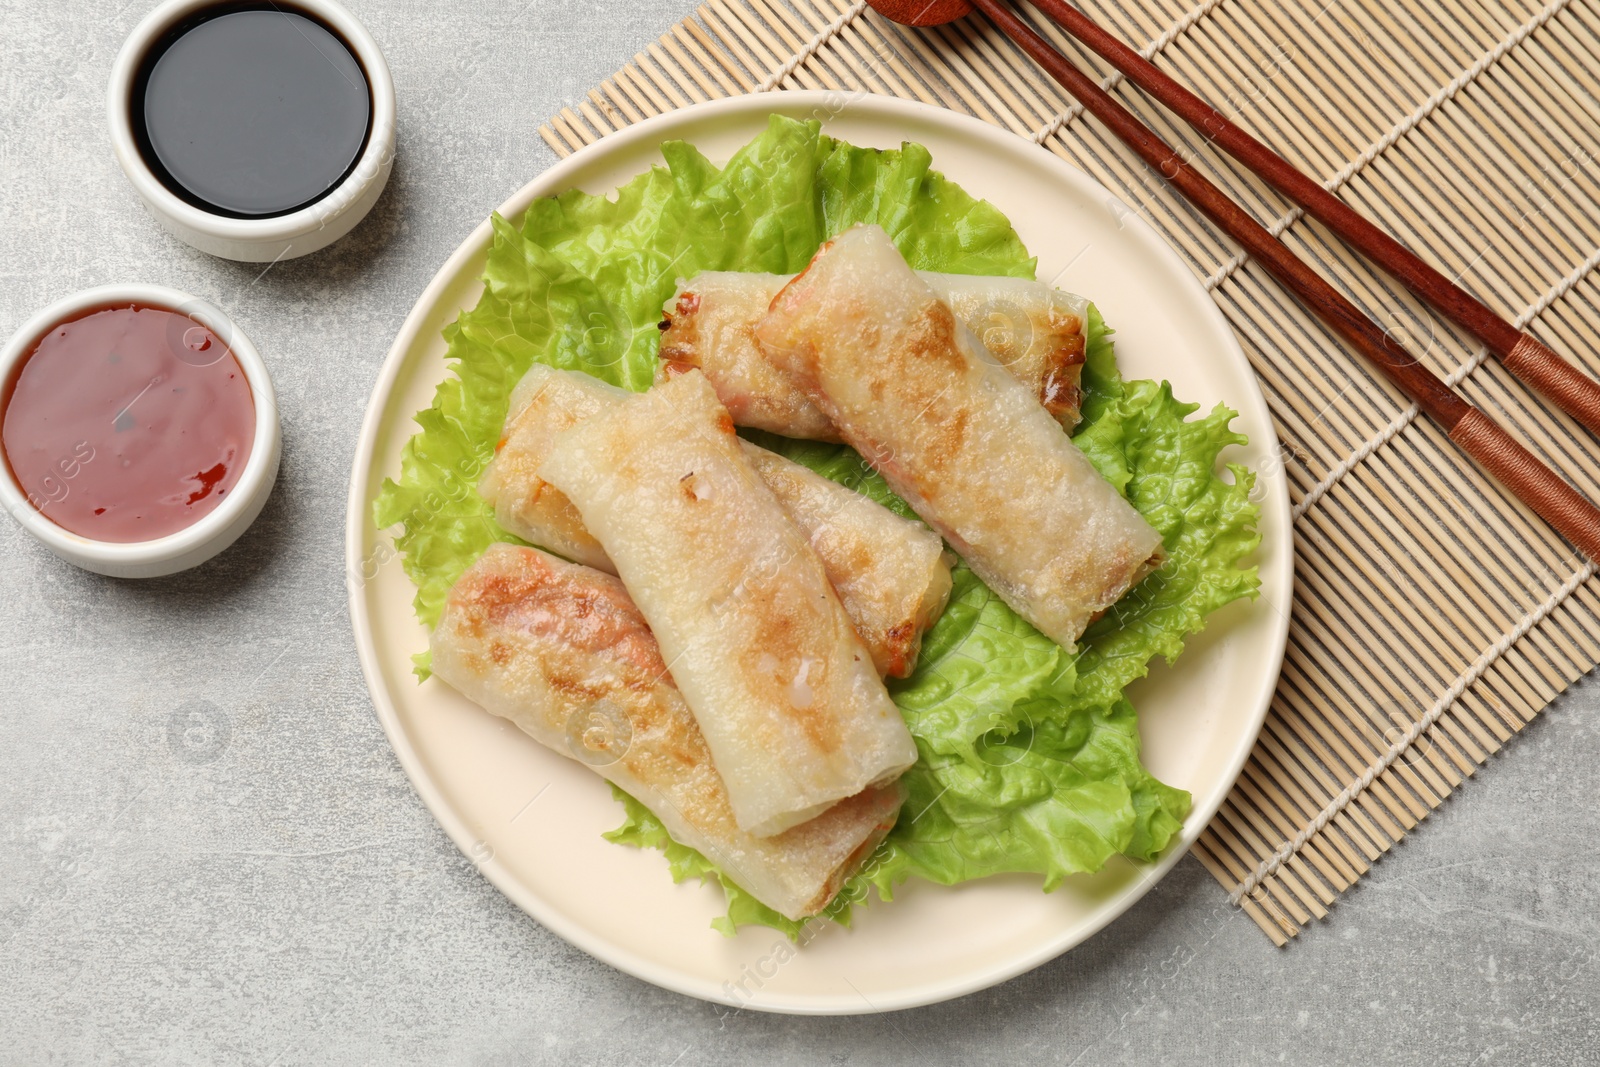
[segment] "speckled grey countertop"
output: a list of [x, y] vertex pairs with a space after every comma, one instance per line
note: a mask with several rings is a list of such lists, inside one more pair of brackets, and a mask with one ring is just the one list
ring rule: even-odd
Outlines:
[[[1595, 877], [1600, 761], [1600, 692], [1582, 683], [1530, 727], [1331, 913], [1286, 950], [1276, 950], [1191, 858], [1113, 926], [1071, 954], [1003, 986], [937, 1008], [834, 1020], [739, 1014], [649, 987], [574, 950], [507, 903], [454, 848], [410, 788], [375, 721], [341, 607], [344, 495], [361, 413], [391, 337], [438, 264], [492, 207], [554, 160], [535, 127], [692, 8], [691, 0], [545, 0], [448, 4], [349, 0], [388, 54], [399, 96], [399, 146], [392, 182], [371, 218], [333, 249], [268, 270], [211, 259], [164, 235], [114, 166], [104, 126], [104, 91], [113, 53], [150, 3], [2, 0], [0, 13], [0, 337], [49, 300], [90, 285], [133, 279], [172, 285], [218, 301], [255, 340], [277, 378], [286, 447], [279, 484], [261, 519], [234, 548], [191, 574], [142, 584], [98, 579], [53, 559], [6, 520], [0, 528], [0, 941], [0, 1062], [631, 1064], [770, 1063], [1594, 1064], [1600, 1061], [1600, 888]], [[209, 732], [185, 735], [196, 700], [209, 702]]]

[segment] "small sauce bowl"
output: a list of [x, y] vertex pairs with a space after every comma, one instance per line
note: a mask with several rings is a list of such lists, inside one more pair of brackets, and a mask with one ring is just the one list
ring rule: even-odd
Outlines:
[[160, 179], [141, 150], [135, 127], [134, 107], [143, 106], [138, 83], [148, 57], [175, 30], [215, 12], [225, 12], [243, 5], [222, 0], [166, 0], [146, 16], [129, 35], [114, 61], [108, 90], [108, 119], [113, 147], [121, 168], [159, 222], [175, 236], [199, 250], [222, 258], [247, 262], [270, 262], [299, 257], [324, 248], [353, 229], [375, 204], [388, 181], [394, 154], [396, 108], [393, 82], [380, 48], [359, 21], [335, 0], [286, 0], [270, 5], [276, 11], [307, 16], [340, 36], [363, 71], [370, 96], [370, 126], [365, 146], [346, 176], [312, 203], [290, 213], [257, 218], [235, 217], [210, 211], [179, 196]]
[[165, 536], [143, 541], [109, 542], [81, 536], [54, 522], [29, 500], [9, 461], [0, 462], [0, 503], [24, 529], [60, 558], [93, 572], [120, 578], [149, 578], [172, 574], [203, 563], [232, 544], [258, 516], [275, 483], [281, 452], [281, 430], [273, 385], [265, 364], [249, 339], [214, 305], [164, 285], [124, 284], [90, 288], [49, 305], [23, 324], [0, 350], [0, 430], [23, 366], [50, 331], [99, 309], [131, 305], [168, 310], [190, 318], [220, 340], [243, 371], [255, 408], [250, 452], [231, 494], [191, 524]]

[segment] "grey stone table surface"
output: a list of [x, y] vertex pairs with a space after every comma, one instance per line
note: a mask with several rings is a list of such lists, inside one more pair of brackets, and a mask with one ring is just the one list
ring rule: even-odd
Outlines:
[[[211, 259], [167, 237], [143, 209], [111, 159], [102, 103], [112, 55], [151, 1], [2, 0], [0, 25], [0, 336], [49, 300], [86, 286], [129, 279], [168, 284], [217, 300], [256, 341], [277, 379], [286, 445], [279, 484], [261, 519], [233, 549], [190, 574], [144, 584], [99, 579], [55, 560], [7, 521], [0, 537], [0, 1062], [619, 1064], [864, 1063], [1547, 1064], [1600, 1063], [1600, 884], [1595, 877], [1600, 761], [1600, 691], [1582, 683], [1528, 729], [1332, 912], [1287, 949], [1275, 949], [1191, 858], [1110, 928], [1075, 951], [1006, 985], [935, 1008], [832, 1020], [739, 1014], [650, 987], [576, 951], [509, 904], [452, 845], [410, 788], [373, 715], [341, 604], [344, 496], [361, 414], [392, 336], [435, 269], [491, 208], [554, 160], [535, 127], [691, 9], [692, 0], [488, 0], [483, 4], [348, 0], [387, 52], [399, 93], [399, 147], [392, 182], [371, 218], [333, 249], [268, 270]], [[197, 742], [179, 733], [197, 700], [216, 707], [215, 731]]]

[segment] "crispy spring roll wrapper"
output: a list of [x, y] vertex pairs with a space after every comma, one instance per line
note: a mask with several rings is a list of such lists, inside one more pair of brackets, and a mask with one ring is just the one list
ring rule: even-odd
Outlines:
[[[938, 535], [920, 523], [909, 521], [850, 489], [758, 446], [740, 441], [748, 459], [820, 557], [828, 577], [882, 676], [907, 677], [915, 666], [923, 634], [942, 611], [951, 589], [949, 558]], [[557, 434], [633, 395], [580, 372], [534, 365], [514, 390], [504, 435], [479, 487], [503, 528], [528, 541], [613, 574], [616, 569], [567, 497], [536, 474]]]
[[[737, 425], [755, 427], [799, 439], [840, 440], [831, 423], [809, 396], [769, 361], [755, 340], [755, 327], [790, 277], [763, 273], [705, 272], [682, 284], [665, 306], [660, 356], [663, 361], [699, 367], [706, 373]], [[1052, 417], [1068, 432], [1078, 424], [1081, 398], [1080, 379], [1085, 356], [1087, 300], [1032, 280], [917, 272], [961, 322], [974, 332], [1000, 363], [1032, 391]]]
[[598, 541], [588, 532], [577, 510], [567, 498], [537, 474], [553, 437], [629, 394], [582, 372], [560, 370], [535, 363], [518, 383], [510, 397], [507, 417], [494, 457], [478, 483], [479, 494], [493, 507], [498, 525], [517, 536], [577, 562], [615, 575], [615, 567]]
[[820, 559], [749, 462], [729, 418], [703, 374], [692, 371], [620, 402], [558, 435], [538, 473], [575, 503], [587, 528], [599, 539], [655, 635], [675, 681], [703, 732], [740, 827], [759, 836], [777, 834], [872, 786], [889, 783], [916, 760], [916, 746], [828, 579]]
[[841, 440], [830, 422], [809, 396], [769, 362], [755, 341], [755, 328], [790, 277], [767, 273], [706, 272], [683, 284], [664, 307], [659, 358], [664, 362], [658, 377], [666, 377], [675, 366], [693, 366], [704, 372], [737, 425], [757, 428], [794, 438], [833, 441]]
[[1086, 356], [1087, 300], [1035, 280], [919, 272], [937, 296], [1011, 375], [1024, 384], [1063, 429], [1072, 432], [1080, 420], [1081, 376]]
[[559, 753], [577, 758], [652, 810], [676, 840], [701, 852], [761, 901], [793, 920], [820, 912], [893, 825], [904, 797], [899, 783], [867, 791], [836, 804], [817, 817], [774, 837], [755, 837], [737, 827], [725, 789], [692, 714], [672, 683], [651, 632], [618, 578], [531, 549], [503, 544], [492, 546], [454, 585], [431, 643], [433, 672], [462, 694]]
[[1011, 607], [1054, 641], [1070, 647], [1093, 620], [1162, 560], [1160, 535], [1103, 478], [1017, 379], [1007, 373], [905, 262], [882, 229], [860, 225], [824, 245], [807, 269], [779, 294], [757, 332], [767, 355], [806, 390], [844, 436]]
[[741, 440], [746, 458], [815, 550], [832, 585], [881, 676], [907, 678], [916, 665], [923, 635], [943, 610], [952, 588], [949, 556], [939, 535], [920, 523], [912, 523], [866, 497], [777, 454]]

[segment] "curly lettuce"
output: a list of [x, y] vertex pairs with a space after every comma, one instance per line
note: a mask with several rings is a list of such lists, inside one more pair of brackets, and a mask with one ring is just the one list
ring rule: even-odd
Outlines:
[[[1136, 713], [1123, 692], [1159, 656], [1171, 662], [1212, 611], [1257, 589], [1256, 571], [1243, 563], [1257, 543], [1249, 470], [1219, 463], [1221, 451], [1245, 440], [1229, 427], [1235, 413], [1220, 406], [1201, 419], [1163, 383], [1121, 380], [1106, 324], [1091, 306], [1082, 421], [1073, 440], [1162, 535], [1169, 560], [1090, 628], [1074, 649], [1064, 649], [1038, 633], [960, 564], [949, 606], [928, 633], [916, 672], [889, 687], [918, 745], [919, 761], [905, 777], [911, 798], [889, 838], [827, 911], [827, 919], [848, 923], [852, 906], [914, 877], [947, 885], [1006, 872], [1037, 873], [1047, 891], [1072, 874], [1097, 871], [1116, 854], [1148, 861], [1168, 846], [1189, 810], [1189, 794], [1157, 781], [1142, 765]], [[662, 144], [664, 162], [605, 197], [574, 191], [534, 202], [518, 224], [495, 216], [482, 298], [445, 331], [451, 370], [403, 452], [400, 478], [385, 482], [374, 508], [379, 527], [401, 526], [396, 543], [415, 585], [417, 616], [432, 627], [451, 585], [491, 542], [511, 539], [473, 489], [495, 446], [513, 385], [534, 361], [586, 372], [627, 389], [645, 390], [653, 379], [661, 308], [681, 279], [705, 270], [799, 271], [826, 238], [862, 221], [883, 225], [913, 268], [1033, 278], [1035, 263], [1003, 214], [934, 171], [926, 148], [910, 143], [889, 151], [855, 147], [822, 135], [818, 124], [773, 116], [766, 130], [720, 168], [682, 141]], [[663, 850], [674, 879], [717, 880], [728, 898], [723, 933], [756, 922], [798, 937], [802, 928], [760, 904], [698, 853], [675, 841], [644, 807], [619, 791], [626, 819], [609, 840]], [[909, 516], [908, 507], [848, 448], [752, 433], [760, 442]]]

